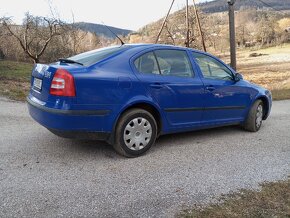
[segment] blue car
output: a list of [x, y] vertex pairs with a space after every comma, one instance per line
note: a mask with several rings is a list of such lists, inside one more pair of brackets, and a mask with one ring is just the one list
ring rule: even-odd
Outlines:
[[31, 89], [27, 99], [30, 115], [39, 123], [55, 134], [62, 137], [104, 140], [111, 144], [119, 154], [129, 157], [134, 157], [144, 154], [155, 142], [156, 138], [161, 135], [229, 125], [242, 125], [247, 131], [255, 132], [259, 130], [263, 122], [270, 114], [272, 102], [271, 92], [263, 88], [244, 80], [241, 74], [237, 73], [219, 59], [207, 53], [187, 48], [166, 45], [146, 44], [126, 44], [121, 46], [108, 47], [80, 54], [48, 65], [36, 64], [32, 72]]

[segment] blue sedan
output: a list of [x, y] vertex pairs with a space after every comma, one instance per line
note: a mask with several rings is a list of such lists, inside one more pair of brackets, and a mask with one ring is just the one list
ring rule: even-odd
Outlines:
[[36, 64], [32, 72], [31, 89], [27, 98], [30, 115], [39, 123], [55, 134], [62, 137], [104, 140], [111, 144], [119, 154], [129, 157], [140, 156], [152, 146], [159, 135], [196, 130], [228, 125], [242, 125], [247, 131], [256, 132], [261, 128], [262, 123], [270, 114], [272, 102], [271, 92], [263, 88], [244, 80], [241, 74], [237, 73], [217, 58], [207, 53], [187, 48], [166, 45], [144, 44], [126, 45], [109, 47], [80, 54], [48, 65], [42, 64]]

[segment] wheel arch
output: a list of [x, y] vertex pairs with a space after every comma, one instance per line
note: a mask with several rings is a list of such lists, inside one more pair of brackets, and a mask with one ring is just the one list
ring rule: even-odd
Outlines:
[[261, 100], [263, 103], [264, 109], [263, 120], [266, 120], [268, 116], [270, 108], [270, 104], [268, 98], [266, 96], [260, 95], [262, 96], [259, 96], [253, 101], [252, 106], [257, 100]]
[[140, 102], [131, 105], [124, 110], [123, 110], [118, 119], [127, 111], [131, 109], [132, 109], [136, 108], [145, 110], [150, 113], [151, 113], [154, 118], [156, 122], [158, 131], [158, 136], [161, 131], [162, 127], [162, 120], [161, 115], [159, 111], [156, 107], [151, 104], [143, 102], [144, 103]]
[[152, 115], [156, 121], [158, 133], [157, 131], [157, 138], [161, 133], [163, 125], [163, 118], [160, 110], [157, 106], [152, 103], [148, 101], [144, 100], [145, 101], [141, 101], [131, 102], [132, 103], [125, 105], [127, 106], [121, 109], [114, 123], [113, 130], [108, 142], [111, 144], [114, 142], [115, 129], [122, 115], [127, 111], [134, 108], [141, 109], [145, 110], [152, 114]]

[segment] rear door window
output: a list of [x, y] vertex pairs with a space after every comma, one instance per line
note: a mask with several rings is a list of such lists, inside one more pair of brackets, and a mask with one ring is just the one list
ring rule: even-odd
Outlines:
[[158, 65], [155, 56], [153, 52], [148, 52], [150, 53], [147, 53], [138, 58], [134, 61], [134, 64], [136, 68], [140, 73], [153, 74], [160, 74], [158, 67]]
[[159, 64], [161, 74], [164, 75], [172, 76], [185, 77], [192, 77], [193, 75], [193, 70], [186, 51], [178, 50], [156, 50], [155, 52], [157, 60]]

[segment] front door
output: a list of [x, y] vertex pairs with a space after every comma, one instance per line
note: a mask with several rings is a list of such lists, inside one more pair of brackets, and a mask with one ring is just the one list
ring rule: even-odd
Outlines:
[[247, 106], [251, 100], [251, 94], [248, 88], [243, 86], [241, 82], [236, 82], [234, 79], [234, 75], [232, 71], [223, 63], [217, 59], [203, 53], [193, 52], [193, 55], [195, 60], [199, 66], [201, 73], [203, 77], [202, 80], [204, 84], [205, 88], [204, 116], [203, 121], [216, 124], [220, 124], [230, 122], [239, 122], [244, 119], [247, 108]]

